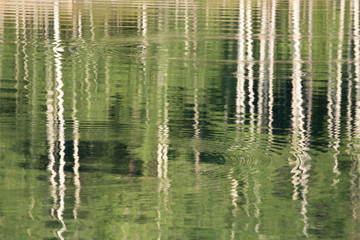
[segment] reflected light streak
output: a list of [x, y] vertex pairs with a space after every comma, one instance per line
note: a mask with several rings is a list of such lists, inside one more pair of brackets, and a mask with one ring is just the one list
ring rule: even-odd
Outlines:
[[293, 130], [292, 143], [293, 154], [295, 158], [294, 167], [291, 171], [294, 175], [292, 177], [292, 183], [294, 186], [293, 200], [298, 200], [299, 191], [300, 189], [302, 199], [301, 204], [301, 213], [303, 216], [304, 227], [303, 228], [303, 234], [307, 237], [309, 236], [308, 231], [308, 226], [309, 226], [307, 214], [307, 207], [308, 203], [307, 199], [308, 189], [309, 170], [311, 165], [306, 163], [311, 159], [307, 152], [306, 140], [304, 127], [305, 119], [303, 106], [301, 70], [301, 56], [300, 41], [301, 37], [300, 30], [300, 0], [294, 0], [293, 3], [293, 39], [294, 53], [293, 57], [292, 94], [292, 126]]
[[245, 15], [245, 9], [244, 0], [240, 0], [239, 6], [238, 39], [238, 45], [237, 68], [236, 79], [237, 77], [236, 96], [236, 124], [244, 125], [245, 111], [245, 71], [244, 67], [245, 67]]
[[77, 219], [77, 214], [78, 216], [77, 209], [79, 208], [81, 201], [80, 194], [81, 186], [79, 169], [80, 165], [79, 150], [79, 140], [80, 136], [79, 131], [79, 122], [76, 116], [77, 110], [76, 103], [77, 105], [76, 98], [76, 81], [73, 81], [73, 111], [72, 115], [73, 125], [73, 151], [74, 164], [73, 168], [74, 174], [73, 180], [75, 188], [74, 199], [75, 197], [75, 202], [73, 212], [74, 219]]
[[[333, 52], [332, 54], [333, 45], [332, 41], [329, 41], [329, 57], [330, 61], [328, 61], [328, 68], [329, 78], [327, 86], [327, 99], [328, 105], [327, 103], [328, 117], [328, 121], [327, 119], [328, 125], [327, 125], [329, 140], [328, 147], [332, 147], [333, 145], [334, 131], [334, 102], [335, 100], [333, 94], [334, 96], [334, 85], [335, 85], [332, 74], [334, 72], [332, 62], [333, 64]], [[332, 26], [336, 24], [336, 15], [334, 10], [332, 14], [333, 16], [331, 24]], [[336, 3], [334, 0], [333, 5], [333, 9], [336, 10]]]
[[249, 103], [250, 123], [250, 147], [255, 141], [255, 107], [254, 103], [255, 99], [254, 86], [254, 69], [253, 71], [254, 63], [253, 51], [252, 26], [252, 5], [251, 7], [252, 0], [248, 0], [247, 2], [246, 13], [246, 32], [247, 30], [246, 38], [247, 44], [246, 42], [247, 48], [247, 57], [246, 59], [248, 63], [247, 67], [248, 77], [248, 84], [249, 100], [248, 105]]
[[[142, 18], [141, 20], [142, 24], [141, 29], [141, 33], [143, 37], [141, 55], [141, 59], [143, 67], [143, 72], [145, 76], [147, 65], [146, 57], [148, 45], [147, 37], [148, 25], [147, 6], [146, 4], [143, 4], [142, 9]], [[145, 77], [144, 79], [146, 79]]]
[[[268, 5], [268, 1], [261, 1], [261, 17], [260, 37], [259, 35], [260, 41], [260, 56], [259, 69], [258, 94], [258, 126], [261, 126], [263, 124], [262, 121], [264, 111], [263, 106], [264, 108], [264, 94], [266, 74], [265, 67], [266, 53], [266, 49], [267, 23], [269, 22], [268, 9], [267, 10]], [[260, 191], [261, 185], [259, 182], [257, 177], [255, 176], [253, 181], [254, 183], [253, 192], [256, 199], [254, 203], [254, 216], [258, 222], [255, 224], [254, 231], [259, 234], [258, 239], [262, 238], [262, 235], [260, 235], [260, 228], [262, 223], [261, 220], [261, 208], [260, 210], [261, 198]], [[260, 133], [260, 128], [258, 128], [258, 133]], [[255, 165], [257, 164], [258, 160], [256, 160]], [[260, 4], [260, 2], [257, 3]]]
[[[52, 77], [52, 68], [50, 63], [51, 58], [49, 54], [47, 58], [46, 75], [46, 92], [47, 90], [46, 100], [47, 112], [46, 110], [47, 121], [46, 125], [47, 133], [48, 146], [49, 146], [48, 152], [48, 156], [49, 162], [47, 168], [51, 175], [49, 179], [51, 186], [50, 194], [53, 199], [53, 206], [51, 209], [51, 214], [55, 219], [55, 211], [58, 199], [57, 194], [57, 183], [55, 179], [57, 175], [56, 171], [54, 170], [56, 161], [55, 154], [55, 146], [57, 131], [55, 127], [55, 118], [54, 95]], [[46, 37], [48, 36], [46, 32]]]
[[192, 2], [193, 22], [193, 42], [192, 40], [193, 45], [193, 49], [194, 59], [196, 59], [197, 43], [197, 28], [198, 23], [197, 14], [197, 9], [196, 4], [194, 0], [190, 1]]
[[[159, 139], [158, 148], [157, 154], [158, 156], [158, 177], [161, 178], [167, 179], [167, 175], [168, 153], [168, 147], [169, 129], [167, 125], [167, 120], [168, 122], [167, 115], [167, 108], [166, 106], [163, 113], [160, 109], [159, 112], [160, 117], [162, 112], [164, 115], [163, 119], [164, 122], [159, 124], [158, 131], [158, 141]], [[167, 106], [167, 103], [163, 104]]]
[[[354, 53], [355, 57], [354, 61], [355, 69], [355, 81], [356, 87], [355, 85], [356, 93], [356, 99], [355, 118], [355, 138], [358, 139], [360, 138], [360, 42], [359, 37], [360, 39], [359, 28], [359, 10], [360, 12], [359, 5], [359, 1], [355, 0], [354, 1], [353, 6], [354, 18]], [[360, 172], [360, 168], [358, 171]]]
[[[148, 25], [147, 4], [143, 4], [142, 7], [142, 16], [141, 20], [142, 24], [141, 29], [141, 33], [143, 37], [142, 45], [141, 58], [141, 62], [143, 66], [142, 71], [143, 69], [143, 84], [147, 84], [147, 75], [146, 77], [147, 69], [147, 58], [146, 60], [147, 55], [148, 41], [147, 39]], [[149, 104], [148, 97], [145, 98], [147, 98], [146, 103], [146, 108], [145, 106], [146, 112], [146, 119], [145, 121], [147, 136], [150, 129], [149, 124], [150, 120], [149, 113]]]
[[[336, 89], [335, 101], [334, 132], [334, 136], [335, 140], [334, 145], [335, 154], [333, 155], [334, 161], [333, 173], [337, 176], [341, 174], [338, 168], [338, 157], [337, 157], [340, 153], [339, 146], [340, 148], [340, 134], [341, 102], [342, 80], [342, 64], [341, 64], [344, 33], [344, 29], [345, 7], [345, 0], [341, 0], [340, 5], [340, 19], [339, 40], [337, 54], [337, 66]], [[333, 186], [340, 181], [340, 179], [333, 179]]]
[[179, 17], [179, 0], [175, 0], [175, 29], [178, 29], [178, 25], [179, 19], [178, 21]]
[[[158, 176], [160, 179], [158, 191], [158, 205], [157, 212], [158, 214], [157, 223], [159, 231], [159, 239], [161, 239], [161, 221], [162, 217], [161, 212], [161, 206], [163, 202], [165, 210], [167, 210], [168, 192], [170, 187], [170, 183], [167, 176], [168, 166], [168, 146], [169, 130], [167, 124], [168, 120], [167, 111], [167, 103], [165, 103], [164, 110], [163, 115], [164, 113], [164, 122], [161, 124], [159, 124], [158, 133], [159, 140], [158, 147]], [[164, 198], [161, 197], [161, 192], [164, 192]], [[161, 111], [159, 111], [159, 115], [161, 115]]]
[[[199, 117], [198, 102], [198, 93], [197, 74], [195, 74], [194, 79], [194, 109], [193, 107], [194, 112], [194, 116], [193, 118], [194, 122], [193, 126], [194, 130], [194, 134], [193, 138], [197, 141], [200, 139]], [[201, 151], [197, 150], [196, 146], [198, 143], [199, 142], [196, 142], [194, 147], [195, 161], [195, 172], [198, 173], [200, 172], [200, 152]]]
[[19, 9], [18, 2], [16, 2], [16, 11], [15, 15], [16, 19], [15, 21], [16, 33], [16, 40], [15, 44], [16, 44], [15, 64], [15, 69], [16, 73], [15, 75], [16, 83], [15, 87], [16, 91], [16, 98], [15, 96], [16, 102], [16, 116], [19, 112], [19, 92], [20, 72], [20, 48], [21, 44], [20, 31], [20, 22]]
[[54, 2], [54, 35], [55, 45], [53, 49], [54, 53], [55, 61], [55, 78], [57, 85], [56, 89], [57, 93], [57, 98], [58, 110], [57, 114], [58, 122], [58, 129], [59, 153], [59, 167], [58, 171], [59, 175], [59, 196], [60, 200], [59, 203], [59, 207], [57, 210], [57, 218], [61, 221], [62, 227], [57, 233], [60, 239], [64, 239], [62, 233], [66, 230], [66, 226], [63, 217], [63, 213], [65, 209], [65, 188], [66, 190], [65, 181], [65, 173], [64, 169], [65, 165], [65, 127], [63, 99], [64, 93], [62, 89], [64, 85], [62, 79], [62, 65], [61, 58], [62, 60], [61, 52], [63, 51], [60, 45], [61, 40], [60, 37], [60, 27], [59, 4], [58, 0]]
[[55, 162], [55, 158], [54, 154], [55, 148], [54, 144], [55, 142], [54, 116], [53, 117], [54, 111], [52, 103], [54, 103], [53, 102], [51, 98], [53, 96], [52, 92], [48, 87], [47, 102], [47, 113], [46, 111], [47, 117], [47, 136], [49, 148], [48, 154], [49, 162], [47, 169], [50, 173], [51, 174], [50, 178], [51, 188], [50, 195], [52, 196], [53, 200], [53, 206], [51, 210], [51, 214], [54, 218], [55, 216], [54, 214], [57, 202], [57, 183], [55, 180], [55, 178], [57, 174], [55, 170], [54, 171]]
[[86, 87], [85, 91], [87, 94], [86, 98], [87, 104], [87, 120], [90, 120], [91, 100], [91, 90], [90, 92], [91, 87], [90, 86], [91, 84], [89, 80], [90, 76], [90, 66], [89, 60], [90, 62], [90, 57], [88, 57], [86, 58], [85, 69], [85, 79]]
[[91, 1], [89, 5], [89, 9], [90, 25], [91, 41], [94, 41], [95, 39], [95, 27], [93, 13], [93, 1]]
[[[88, 103], [87, 107], [88, 109], [87, 120], [90, 120], [91, 106], [92, 105], [91, 102], [92, 99], [91, 92], [90, 72], [90, 62], [94, 61], [94, 57], [92, 53], [89, 53], [89, 54], [86, 59], [85, 70], [86, 68], [85, 80], [86, 84], [87, 102]], [[95, 32], [94, 30], [95, 28], [93, 16], [93, 2], [90, 2], [89, 7], [90, 28], [91, 41], [95, 41]], [[94, 70], [94, 75], [95, 88], [96, 86], [96, 66], [97, 65], [93, 64]]]
[[[194, 76], [194, 109], [193, 107], [194, 112], [194, 116], [193, 118], [194, 122], [193, 126], [194, 130], [194, 134], [193, 138], [198, 141], [199, 139], [200, 141], [199, 115], [200, 114], [198, 108], [198, 74], [197, 64], [194, 62], [193, 66], [195, 71]], [[192, 2], [193, 16], [193, 51], [194, 59], [197, 59], [197, 36], [196, 38], [197, 30], [197, 25], [196, 6], [193, 0]], [[195, 163], [195, 172], [198, 173], [200, 172], [200, 152], [197, 148], [196, 145], [199, 143], [196, 143], [194, 147]]]
[[209, 28], [209, 5], [207, 1], [206, 4], [205, 9], [206, 7], [205, 12], [206, 10], [205, 17], [205, 27], [207, 31]]
[[[94, 92], [96, 93], [98, 89], [97, 76], [98, 78], [97, 70], [96, 57], [95, 57], [93, 52], [91, 52], [90, 56], [91, 64], [92, 62], [93, 71], [92, 71], [94, 75], [93, 77], [93, 81], [95, 86]], [[96, 38], [95, 31], [95, 24], [93, 14], [93, 1], [91, 1], [90, 6], [90, 10], [89, 8], [90, 14], [90, 25], [91, 41], [95, 41], [95, 36]], [[90, 106], [91, 104], [89, 100], [89, 113], [87, 114], [90, 114]], [[88, 85], [88, 86], [90, 90], [90, 85]], [[88, 96], [91, 97], [91, 96], [92, 95]]]
[[72, 18], [73, 33], [72, 37], [75, 41], [77, 37], [77, 32], [78, 26], [77, 24], [76, 13], [75, 0], [72, 0], [72, 4], [71, 8]]
[[185, 56], [188, 56], [189, 54], [190, 47], [189, 30], [189, 13], [188, 13], [189, 11], [188, 0], [185, 0]]
[[169, 135], [168, 118], [168, 106], [169, 104], [167, 98], [167, 80], [168, 62], [167, 49], [163, 49], [160, 53], [159, 62], [163, 61], [163, 64], [160, 64], [160, 70], [158, 73], [158, 102], [159, 106], [158, 115], [158, 155], [157, 153], [158, 159], [158, 177], [161, 178], [167, 179], [168, 150]]
[[3, 38], [4, 32], [4, 16], [5, 18], [4, 14], [6, 6], [6, 1], [5, 2], [4, 0], [0, 6], [0, 39]]
[[[31, 101], [31, 109], [32, 107], [31, 114], [31, 143], [29, 147], [29, 151], [31, 155], [31, 158], [35, 158], [34, 150], [35, 148], [35, 142], [36, 130], [35, 126], [38, 121], [38, 119], [36, 118], [38, 110], [37, 107], [37, 92], [38, 86], [37, 81], [38, 77], [37, 74], [36, 67], [38, 64], [35, 53], [37, 52], [36, 46], [34, 46], [34, 51], [32, 55], [32, 70], [33, 68], [32, 75], [32, 79], [31, 84], [32, 82]], [[33, 211], [35, 204], [35, 200], [33, 191], [31, 191], [30, 194], [31, 196], [31, 200], [29, 208], [29, 216], [32, 221], [34, 221], [35, 220], [33, 216]], [[34, 10], [33, 17], [34, 24], [32, 28], [37, 30], [38, 28], [38, 16], [37, 5]], [[31, 228], [29, 228], [28, 231], [30, 235], [29, 236], [31, 235]]]
[[243, 188], [243, 192], [245, 200], [245, 204], [244, 209], [246, 213], [246, 216], [250, 217], [250, 213], [249, 211], [250, 205], [249, 194], [248, 194], [250, 186], [249, 177], [249, 176], [250, 175], [246, 174], [244, 182], [245, 182], [245, 184]]
[[148, 21], [147, 12], [147, 6], [148, 5], [144, 4], [142, 6], [142, 37], [143, 35], [145, 41], [147, 34]]
[[261, 187], [260, 183], [259, 183], [257, 178], [255, 176], [254, 181], [254, 187], [253, 191], [256, 198], [256, 200], [254, 203], [255, 212], [254, 215], [257, 220], [257, 222], [254, 229], [256, 233], [259, 233], [260, 228], [261, 224], [261, 213], [259, 205], [261, 204], [260, 187]]
[[309, 81], [308, 93], [307, 97], [308, 101], [307, 108], [307, 120], [305, 145], [307, 146], [310, 144], [311, 130], [312, 111], [313, 83], [313, 73], [312, 52], [313, 30], [312, 32], [313, 24], [312, 25], [313, 20], [313, 0], [310, 0], [309, 3], [308, 16], [309, 14], [308, 21], [308, 52], [309, 66], [309, 70], [308, 70], [310, 74]]
[[[265, 69], [266, 51], [266, 39], [267, 23], [269, 22], [268, 15], [267, 5], [267, 1], [263, 1], [261, 4], [261, 20], [260, 37], [259, 35], [260, 41], [260, 56], [259, 71], [258, 92], [258, 122], [258, 126], [262, 126], [264, 110], [263, 108], [264, 106], [264, 82], [266, 78], [267, 78]], [[259, 132], [261, 128], [258, 128]]]
[[[238, 185], [238, 181], [232, 176], [233, 174], [233, 169], [231, 168], [228, 175], [228, 179], [231, 181], [230, 184], [231, 185], [230, 190], [230, 195], [232, 203], [232, 205], [234, 208], [232, 211], [233, 219], [236, 219], [236, 213], [238, 209], [237, 204], [237, 203], [239, 196], [237, 190]], [[235, 220], [232, 224], [231, 233], [231, 238], [229, 239], [235, 239], [235, 231], [236, 227]]]
[[79, 10], [78, 15], [78, 36], [81, 40], [82, 38], [82, 17], [81, 10]]
[[[194, 130], [194, 137], [196, 140], [200, 140], [199, 116], [198, 105], [198, 74], [197, 64], [194, 62], [193, 66], [195, 71], [194, 80], [194, 119], [193, 117], [194, 122], [193, 126]], [[193, 0], [192, 2], [193, 6], [193, 49], [194, 59], [197, 59], [197, 36], [196, 38], [197, 30], [197, 25], [196, 6]], [[196, 174], [200, 174], [200, 151], [196, 148], [196, 144], [194, 147], [195, 163], [195, 170]], [[197, 181], [196, 188], [199, 189], [199, 181]]]
[[269, 106], [268, 113], [268, 138], [270, 146], [271, 147], [273, 140], [274, 136], [273, 135], [273, 105], [274, 101], [273, 92], [274, 67], [274, 54], [275, 38], [276, 30], [275, 32], [276, 25], [275, 27], [276, 13], [276, 4], [277, 4], [276, 0], [272, 0], [272, 5], [270, 23], [269, 44], [269, 70], [268, 68], [269, 73], [268, 80], [269, 78], [268, 91], [269, 100], [268, 105]]
[[293, 1], [293, 27], [294, 55], [293, 59], [292, 94], [292, 118], [293, 138], [292, 140], [293, 148], [295, 151], [295, 159], [296, 157], [295, 167], [291, 170], [294, 174], [292, 182], [294, 186], [294, 191], [293, 200], [298, 200], [298, 186], [300, 181], [299, 176], [301, 172], [298, 168], [300, 164], [300, 162], [297, 155], [299, 151], [299, 144], [301, 144], [298, 138], [302, 139], [301, 135], [304, 131], [303, 127], [304, 117], [302, 105], [303, 103], [302, 95], [301, 74], [301, 66], [300, 59], [301, 61], [300, 48], [300, 37], [299, 14], [299, 9], [300, 5], [299, 0]]
[[[353, 88], [352, 76], [353, 78], [351, 59], [352, 58], [351, 53], [352, 49], [351, 44], [353, 37], [353, 35], [349, 35], [352, 36], [348, 38], [347, 49], [347, 92], [347, 104], [346, 102], [347, 110], [347, 125], [346, 123], [347, 129], [347, 134], [349, 141], [348, 148], [349, 146], [349, 149], [352, 144], [350, 143], [350, 139], [352, 139], [353, 128], [352, 121], [353, 123], [352, 110], [352, 104], [353, 106], [352, 97]], [[353, 20], [351, 15], [349, 21], [350, 23], [351, 21], [350, 28], [351, 29], [352, 28]], [[353, 1], [351, 1], [350, 4], [350, 9], [353, 9]]]
[[[26, 50], [28, 43], [26, 29], [27, 29], [26, 22], [26, 15], [25, 4], [24, 0], [22, 2], [22, 27], [23, 29], [22, 33], [24, 40], [23, 38], [23, 43], [22, 52], [24, 56], [23, 59], [23, 63], [24, 75], [23, 79], [25, 83], [24, 87], [27, 91], [28, 89], [28, 85], [30, 84], [29, 77], [29, 70], [28, 66], [29, 58], [26, 52]], [[28, 95], [25, 96], [29, 97]]]
[[110, 69], [109, 71], [110, 59], [109, 61], [110, 57], [108, 56], [106, 56], [105, 61], [105, 92], [106, 100], [105, 98], [106, 106], [106, 116], [109, 116], [110, 106], [109, 107], [110, 103]]
[[[31, 220], [34, 221], [35, 219], [33, 215], [33, 210], [35, 206], [35, 200], [33, 192], [31, 192], [31, 197], [30, 197], [31, 199], [29, 207], [29, 209], [28, 213]], [[31, 225], [27, 230], [28, 236], [31, 237], [32, 237], [32, 232]]]
[[[157, 212], [158, 216], [156, 221], [158, 226], [159, 232], [158, 239], [161, 239], [161, 223], [162, 217], [161, 210], [164, 209], [167, 213], [168, 194], [170, 186], [170, 182], [168, 178], [168, 158], [169, 136], [169, 129], [168, 124], [169, 120], [168, 113], [168, 99], [167, 95], [168, 87], [167, 81], [168, 62], [168, 58], [167, 49], [162, 49], [159, 54], [159, 69], [157, 82], [158, 86], [158, 138], [157, 157], [157, 161], [158, 165], [157, 168], [159, 181], [158, 194], [158, 203]], [[162, 197], [160, 192], [163, 192], [164, 196]]]
[[[193, 117], [194, 122], [193, 126], [194, 130], [194, 137], [196, 140], [200, 140], [199, 116], [198, 105], [198, 74], [197, 64], [194, 62], [193, 66], [195, 71], [194, 78], [194, 119]], [[197, 59], [197, 24], [196, 6], [194, 1], [192, 1], [193, 17], [193, 51], [194, 59]], [[195, 147], [194, 146], [195, 164], [195, 172], [198, 174], [200, 171], [200, 151]], [[196, 182], [197, 189], [199, 189], [199, 184], [198, 186], [199, 181]]]
[[33, 31], [34, 31], [36, 35], [39, 33], [39, 14], [42, 14], [39, 11], [39, 2], [34, 2], [33, 5], [34, 6], [33, 9], [33, 23], [32, 21], [33, 25], [31, 27]]
[[165, 19], [167, 18], [164, 18], [164, 14], [165, 10], [167, 7], [167, 2], [163, 1], [164, 2], [160, 2], [159, 7], [157, 26], [158, 31], [160, 31], [164, 30], [164, 19]]
[[97, 80], [98, 76], [98, 71], [96, 62], [96, 58], [93, 54], [91, 57], [93, 68], [93, 73], [94, 75], [93, 80], [95, 87], [94, 92], [97, 93], [98, 91], [98, 84]]

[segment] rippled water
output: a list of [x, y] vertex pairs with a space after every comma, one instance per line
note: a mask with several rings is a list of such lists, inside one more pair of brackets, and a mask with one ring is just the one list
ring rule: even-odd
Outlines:
[[359, 0], [326, 1], [322, 0], [240, 0], [96, 1], [74, 0], [10, 1], [3, 0], [0, 5], [0, 239], [337, 239], [360, 239], [360, 209], [360, 45]]

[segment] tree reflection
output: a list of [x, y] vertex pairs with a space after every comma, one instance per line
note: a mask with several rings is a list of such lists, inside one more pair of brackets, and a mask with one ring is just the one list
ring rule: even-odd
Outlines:
[[[32, 224], [43, 222], [54, 227], [55, 238], [64, 239], [73, 233], [85, 238], [92, 234], [97, 238], [144, 237], [143, 228], [150, 238], [201, 238], [210, 232], [217, 238], [225, 236], [234, 239], [249, 234], [250, 238], [268, 238], [293, 231], [293, 238], [329, 238], [331, 225], [343, 221], [354, 229], [359, 217], [359, 172], [358, 139], [360, 135], [359, 1], [340, 2], [263, 0], [215, 1], [176, 0], [165, 2], [74, 1], [46, 1], [37, 5], [24, 1], [3, 1], [0, 11], [0, 55], [3, 59], [0, 66], [0, 116], [7, 125], [1, 128], [0, 156], [14, 159], [17, 178], [13, 177], [5, 167], [0, 169], [0, 177], [6, 179], [17, 188], [15, 179], [29, 183], [26, 187], [29, 196], [22, 210]], [[282, 231], [269, 227], [272, 223], [288, 227]], [[29, 224], [26, 229], [32, 237], [36, 228]], [[51, 189], [46, 193], [36, 193], [45, 185]], [[347, 227], [339, 226], [339, 236], [347, 231]], [[48, 216], [36, 217], [40, 212], [50, 212]], [[324, 26], [323, 19], [328, 19], [331, 24]], [[83, 234], [79, 225], [90, 232]], [[346, 215], [350, 210], [352, 215], [351, 219]]]

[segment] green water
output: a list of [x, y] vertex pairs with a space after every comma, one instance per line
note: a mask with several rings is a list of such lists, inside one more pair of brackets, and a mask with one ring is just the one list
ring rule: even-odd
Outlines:
[[0, 4], [0, 239], [284, 239], [360, 239], [360, 4], [358, 0], [256, 0], [172, 0], [164, 1], [62, 0], [22, 1], [2, 0]]

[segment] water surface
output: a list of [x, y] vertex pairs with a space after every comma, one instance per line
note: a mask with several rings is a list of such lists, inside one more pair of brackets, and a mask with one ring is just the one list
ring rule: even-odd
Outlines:
[[360, 239], [359, 221], [360, 167], [360, 1], [285, 0], [179, 0], [159, 1], [63, 0], [21, 1], [2, 0], [0, 7], [0, 239]]

